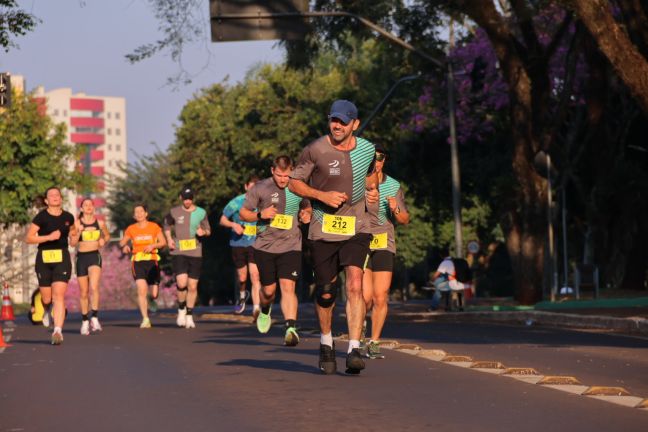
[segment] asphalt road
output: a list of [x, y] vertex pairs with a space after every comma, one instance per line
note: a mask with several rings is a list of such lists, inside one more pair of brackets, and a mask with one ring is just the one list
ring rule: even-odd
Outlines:
[[[11, 335], [13, 346], [0, 353], [0, 431], [114, 431], [329, 430], [542, 431], [607, 430], [648, 431], [648, 409], [630, 408], [500, 376], [451, 365], [388, 349], [386, 359], [367, 361], [367, 369], [359, 376], [343, 375], [346, 342], [337, 341], [338, 375], [322, 376], [317, 368], [318, 334], [304, 330], [299, 347], [283, 347], [281, 326], [274, 326], [268, 335], [261, 335], [247, 322], [198, 319], [195, 331], [176, 328], [171, 314], [153, 316], [153, 329], [140, 330], [135, 312], [103, 313], [104, 332], [83, 338], [78, 332], [78, 316], [71, 315], [64, 332], [66, 342], [60, 347], [50, 346], [48, 331], [20, 320]], [[495, 360], [511, 367], [535, 367], [543, 374], [570, 374], [589, 385], [622, 385], [636, 395], [648, 397], [648, 341], [638, 338], [520, 326], [443, 324], [432, 322], [412, 322], [395, 316], [386, 329], [385, 338], [415, 343], [426, 349], [442, 349], [452, 354], [473, 356], [477, 360]], [[310, 306], [303, 307], [301, 324], [306, 329], [315, 327]], [[343, 318], [337, 317], [334, 330], [344, 331]]]

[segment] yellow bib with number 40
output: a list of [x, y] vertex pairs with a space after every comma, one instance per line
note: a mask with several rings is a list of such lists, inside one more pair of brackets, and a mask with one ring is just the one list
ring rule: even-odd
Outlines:
[[293, 220], [293, 216], [291, 215], [280, 214], [276, 214], [272, 220], [269, 226], [280, 229], [287, 230], [292, 229]]
[[323, 217], [322, 232], [329, 234], [335, 234], [340, 235], [351, 236], [355, 235], [355, 224], [356, 218], [353, 216], [338, 216], [334, 215], [324, 214]]
[[256, 236], [257, 232], [257, 228], [256, 225], [245, 225], [243, 235], [250, 236]]
[[388, 247], [388, 234], [385, 232], [386, 233], [374, 234], [370, 244], [370, 249], [372, 250], [385, 249]]
[[43, 262], [46, 263], [59, 263], [63, 261], [63, 257], [62, 250], [60, 249], [56, 249], [52, 250], [43, 250], [42, 253]]
[[197, 244], [196, 239], [187, 239], [185, 240], [179, 240], [179, 247], [180, 251], [183, 251], [194, 250], [197, 248]]

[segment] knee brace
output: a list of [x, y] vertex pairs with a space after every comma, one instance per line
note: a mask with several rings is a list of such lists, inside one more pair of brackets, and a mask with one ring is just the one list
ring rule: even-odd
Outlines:
[[188, 291], [188, 287], [184, 287], [184, 288], [177, 287], [177, 291], [182, 292]]
[[[315, 292], [317, 304], [324, 308], [328, 308], [334, 305], [337, 294], [337, 284], [328, 283], [326, 284], [317, 284]], [[323, 296], [328, 296], [328, 299]]]

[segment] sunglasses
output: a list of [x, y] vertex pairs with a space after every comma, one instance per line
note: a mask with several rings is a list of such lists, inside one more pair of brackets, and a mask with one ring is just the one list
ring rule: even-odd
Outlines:
[[376, 161], [381, 162], [385, 160], [386, 156], [385, 154], [381, 153], [375, 153]]

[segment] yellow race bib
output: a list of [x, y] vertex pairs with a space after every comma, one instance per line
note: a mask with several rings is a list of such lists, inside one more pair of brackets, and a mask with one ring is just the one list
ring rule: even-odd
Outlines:
[[284, 230], [288, 230], [292, 228], [293, 220], [293, 216], [291, 215], [280, 214], [276, 214], [272, 220], [269, 226], [276, 228]]
[[244, 225], [244, 231], [243, 235], [250, 236], [256, 236], [257, 230], [257, 229], [256, 225]]
[[42, 253], [42, 258], [44, 263], [59, 263], [63, 261], [63, 256], [62, 252], [64, 252], [60, 249], [56, 249], [54, 250], [43, 250]]
[[187, 239], [185, 240], [179, 240], [179, 247], [180, 251], [183, 251], [194, 250], [197, 248], [197, 244], [196, 239]]
[[323, 217], [322, 232], [329, 234], [335, 234], [340, 235], [351, 236], [355, 235], [355, 222], [356, 218], [353, 216], [338, 216], [334, 215], [324, 214]]
[[143, 261], [148, 261], [153, 260], [157, 257], [156, 254], [141, 252], [137, 252], [133, 257], [133, 261], [138, 261], [136, 262]]
[[82, 241], [97, 241], [99, 240], [101, 235], [101, 231], [99, 230], [83, 230], [81, 233], [81, 237]]
[[388, 247], [388, 233], [384, 232], [386, 233], [374, 234], [373, 236], [370, 245], [370, 249], [372, 250], [385, 249]]

